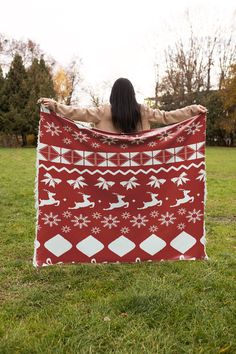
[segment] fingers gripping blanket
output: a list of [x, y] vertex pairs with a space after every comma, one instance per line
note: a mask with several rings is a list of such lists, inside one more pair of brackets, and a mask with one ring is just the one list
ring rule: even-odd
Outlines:
[[37, 153], [35, 188], [36, 234], [34, 245], [33, 265], [37, 267], [63, 263], [112, 263], [129, 262], [208, 259], [205, 248], [206, 243], [204, 214], [206, 199], [205, 145], [206, 125], [206, 114], [201, 114], [172, 125], [133, 134], [118, 134], [87, 127], [48, 111], [40, 113], [39, 131]]

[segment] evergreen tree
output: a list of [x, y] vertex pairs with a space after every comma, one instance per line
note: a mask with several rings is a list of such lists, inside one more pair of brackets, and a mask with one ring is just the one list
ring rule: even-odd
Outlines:
[[25, 107], [27, 103], [29, 94], [29, 90], [26, 84], [27, 74], [25, 68], [23, 64], [22, 57], [18, 54], [16, 54], [11, 64], [9, 71], [6, 76], [2, 92], [2, 100], [1, 104], [3, 113], [2, 116], [2, 130], [7, 133], [15, 134], [17, 138], [19, 134], [22, 136], [22, 146], [26, 145], [26, 135], [29, 129], [29, 125], [25, 116]]
[[36, 103], [39, 97], [46, 97], [57, 98], [54, 90], [52, 76], [49, 68], [46, 64], [42, 56], [40, 60], [34, 59], [31, 65], [27, 71], [27, 85], [30, 91], [28, 101], [25, 108], [25, 114], [27, 118], [30, 127], [28, 132], [35, 135], [35, 143], [37, 142], [37, 138], [39, 118], [39, 108]]

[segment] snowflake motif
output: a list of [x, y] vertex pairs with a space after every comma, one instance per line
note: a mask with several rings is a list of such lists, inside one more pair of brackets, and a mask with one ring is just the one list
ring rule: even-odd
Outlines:
[[148, 219], [145, 219], [146, 215], [142, 216], [141, 215], [139, 212], [138, 216], [133, 216], [133, 220], [130, 220], [131, 223], [135, 223], [131, 226], [137, 226], [139, 228], [142, 226], [146, 226], [146, 222], [148, 222]]
[[149, 231], [152, 232], [156, 232], [158, 228], [156, 225], [153, 225], [149, 227]]
[[145, 143], [143, 142], [147, 139], [145, 138], [140, 138], [140, 137], [136, 139], [131, 142], [131, 144], [135, 144], [140, 145], [138, 144]]
[[75, 132], [71, 135], [73, 136], [75, 140], [80, 140], [78, 141], [82, 143], [83, 141], [87, 142], [87, 138], [88, 139], [90, 138], [86, 135], [88, 134], [84, 134], [80, 131], [81, 132]]
[[151, 217], [156, 218], [159, 214], [159, 212], [155, 210], [153, 210], [150, 214]]
[[184, 215], [186, 213], [186, 209], [185, 208], [182, 208], [178, 209], [178, 214], [180, 215]]
[[101, 140], [102, 140], [102, 142], [109, 145], [114, 144], [119, 140], [116, 139], [108, 136], [107, 138], [107, 136], [103, 136]]
[[62, 212], [64, 213], [62, 214], [64, 218], [68, 219], [69, 218], [73, 215], [72, 214], [70, 211], [64, 211], [66, 212]]
[[200, 221], [201, 220], [200, 216], [204, 215], [200, 213], [200, 210], [196, 211], [196, 209], [192, 209], [194, 210], [191, 212], [189, 210], [188, 214], [190, 214], [185, 217], [189, 219], [188, 222], [192, 222], [194, 223], [198, 220]]
[[182, 136], [181, 136], [176, 139], [178, 143], [179, 142], [180, 143], [184, 141], [186, 139]]
[[125, 149], [129, 146], [126, 144], [122, 144], [119, 146], [123, 149]]
[[42, 210], [39, 210], [38, 213], [39, 217], [42, 213]]
[[61, 230], [62, 230], [63, 233], [67, 233], [71, 231], [71, 228], [69, 226], [65, 225], [66, 226], [63, 226]]
[[117, 223], [121, 222], [120, 221], [115, 219], [117, 219], [117, 215], [116, 217], [113, 217], [110, 213], [108, 217], [104, 217], [104, 220], [100, 222], [105, 224], [102, 226], [107, 227], [110, 229], [114, 226], [115, 227], [117, 227]]
[[72, 140], [66, 137], [63, 139], [63, 142], [66, 144], [71, 144], [72, 141], [70, 141]]
[[182, 230], [187, 226], [183, 223], [179, 223], [181, 224], [178, 224], [177, 228], [180, 230]]
[[101, 217], [101, 213], [97, 212], [94, 212], [92, 215], [93, 218], [96, 219], [100, 219]]
[[52, 212], [49, 214], [44, 214], [45, 217], [41, 219], [45, 221], [44, 223], [46, 226], [48, 223], [51, 228], [54, 224], [55, 225], [57, 226], [59, 221], [60, 221], [62, 220], [58, 218], [58, 215], [53, 215]]
[[185, 129], [186, 132], [187, 130], [187, 134], [191, 134], [193, 135], [198, 131], [200, 131], [200, 127], [202, 127], [202, 124], [201, 126], [199, 122], [195, 123], [194, 121], [192, 124]]
[[51, 133], [51, 136], [57, 135], [58, 137], [61, 132], [62, 134], [62, 132], [59, 128], [59, 126], [56, 126], [54, 122], [51, 122], [51, 125], [48, 121], [47, 123], [48, 124], [43, 126], [47, 129], [46, 131], [47, 133]]
[[93, 227], [91, 230], [93, 234], [97, 234], [100, 233], [101, 229], [98, 227]]
[[171, 138], [172, 138], [172, 136], [171, 131], [167, 132], [169, 131], [165, 131], [161, 133], [160, 142], [162, 140], [166, 141]]
[[179, 124], [177, 127], [178, 131], [179, 130], [184, 126], [183, 124]]
[[121, 215], [123, 219], [128, 219], [129, 218], [131, 214], [128, 212], [123, 212]]
[[75, 226], [79, 226], [79, 227], [81, 230], [83, 226], [87, 227], [88, 225], [86, 224], [92, 221], [88, 220], [87, 221], [88, 217], [87, 216], [83, 216], [81, 213], [79, 216], [74, 216], [74, 219], [70, 221], [75, 224], [73, 225]]
[[169, 212], [166, 212], [166, 214], [161, 214], [161, 218], [157, 219], [162, 222], [160, 223], [162, 224], [166, 224], [164, 225], [169, 226], [169, 224], [174, 224], [174, 220], [177, 218], [173, 216], [174, 214], [175, 213], [169, 214]]
[[101, 145], [98, 143], [94, 142], [91, 144], [93, 148], [97, 148]]
[[130, 230], [129, 227], [122, 227], [120, 231], [121, 231], [122, 235], [123, 234], [129, 233]]
[[153, 142], [149, 142], [148, 144], [151, 148], [152, 147], [156, 146], [156, 142], [152, 141]]
[[39, 134], [40, 137], [43, 137], [44, 135], [42, 131], [40, 131]]
[[37, 230], [39, 231], [42, 227], [39, 225], [37, 225]]
[[64, 126], [63, 129], [67, 132], [71, 132], [72, 130], [72, 128], [68, 126]]

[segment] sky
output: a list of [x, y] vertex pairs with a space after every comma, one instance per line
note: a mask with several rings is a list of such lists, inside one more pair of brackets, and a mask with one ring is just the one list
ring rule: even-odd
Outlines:
[[[84, 80], [82, 85], [88, 85], [95, 90], [100, 90], [104, 82], [108, 82], [108, 87], [105, 92], [105, 102], [109, 99], [110, 88], [115, 80], [120, 77], [126, 77], [133, 83], [138, 101], [142, 102], [144, 98], [154, 95], [154, 90], [156, 71], [155, 62], [159, 63], [160, 76], [164, 71], [164, 50], [173, 43], [178, 36], [184, 37], [188, 35], [189, 24], [185, 14], [188, 12], [194, 31], [200, 35], [209, 34], [217, 24], [225, 26], [229, 23], [236, 22], [236, 8], [235, 1], [227, 0], [210, 0], [204, 1], [190, 0], [167, 0], [163, 1], [153, 0], [69, 0], [65, 1], [57, 0], [43, 0], [39, 1], [29, 0], [0, 0], [1, 17], [0, 32], [12, 37], [25, 40], [29, 38], [38, 43], [43, 51], [54, 57], [61, 65], [67, 65], [74, 56], [82, 59], [81, 72]], [[88, 98], [79, 91], [80, 104], [89, 105]]]

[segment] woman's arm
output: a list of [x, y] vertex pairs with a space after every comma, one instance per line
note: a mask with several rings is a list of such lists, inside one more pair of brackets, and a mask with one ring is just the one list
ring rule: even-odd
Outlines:
[[98, 123], [100, 120], [100, 116], [103, 110], [103, 106], [87, 108], [78, 107], [76, 106], [72, 106], [61, 104], [56, 101], [52, 99], [46, 98], [40, 98], [37, 103], [41, 103], [43, 104], [49, 109], [67, 118], [74, 120], [88, 122]]
[[207, 112], [207, 108], [203, 106], [199, 105], [192, 105], [182, 108], [178, 109], [169, 111], [166, 111], [157, 109], [153, 109], [146, 106], [146, 112], [148, 119], [149, 123], [160, 123], [166, 125], [171, 124], [193, 117], [193, 116], [198, 114]]

